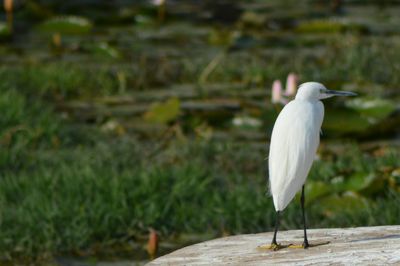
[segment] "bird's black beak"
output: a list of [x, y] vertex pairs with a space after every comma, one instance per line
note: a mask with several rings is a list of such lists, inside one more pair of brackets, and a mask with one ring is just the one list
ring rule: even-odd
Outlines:
[[357, 96], [357, 94], [353, 92], [344, 91], [340, 91], [330, 90], [326, 89], [328, 90], [324, 90], [324, 93], [328, 95], [335, 96]]

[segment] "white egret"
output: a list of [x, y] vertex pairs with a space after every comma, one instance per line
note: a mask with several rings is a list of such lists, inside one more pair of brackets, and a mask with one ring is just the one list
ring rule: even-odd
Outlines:
[[324, 106], [320, 100], [334, 96], [355, 96], [355, 93], [342, 91], [335, 91], [326, 89], [324, 85], [316, 82], [308, 82], [301, 85], [300, 86], [294, 100], [288, 103], [280, 113], [275, 123], [272, 133], [269, 155], [269, 178], [270, 188], [276, 212], [276, 224], [273, 239], [270, 248], [276, 250], [282, 247], [277, 243], [276, 238], [279, 225], [279, 215], [287, 206], [294, 197], [297, 192], [302, 188], [301, 201], [304, 229], [304, 241], [302, 247], [306, 248], [310, 246], [307, 239], [305, 214], [304, 207], [304, 184], [315, 157], [319, 143], [321, 126], [324, 115]]

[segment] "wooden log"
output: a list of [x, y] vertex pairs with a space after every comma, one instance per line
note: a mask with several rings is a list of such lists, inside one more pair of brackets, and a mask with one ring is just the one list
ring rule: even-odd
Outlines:
[[[269, 244], [272, 238], [272, 232], [264, 233], [231, 236], [204, 242], [183, 248], [150, 262], [148, 266], [164, 265], [288, 265], [400, 265], [400, 226], [391, 226], [365, 227], [338, 229], [318, 229], [308, 230], [308, 240], [311, 245], [317, 245], [306, 249], [289, 247], [274, 251], [261, 247]], [[303, 230], [298, 230], [278, 232], [278, 242], [287, 245], [291, 244], [300, 245], [303, 240]]]

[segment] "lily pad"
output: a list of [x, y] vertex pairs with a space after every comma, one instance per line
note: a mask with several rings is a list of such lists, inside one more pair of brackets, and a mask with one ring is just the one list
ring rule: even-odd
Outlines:
[[233, 118], [232, 122], [233, 126], [240, 128], [247, 129], [257, 129], [261, 128], [262, 125], [262, 121], [259, 119], [253, 117], [247, 116], [237, 116]]
[[117, 59], [121, 58], [121, 54], [119, 50], [105, 42], [100, 42], [91, 47], [92, 52], [97, 55], [103, 57], [115, 59]]
[[307, 21], [300, 23], [296, 29], [296, 32], [303, 33], [336, 33], [341, 32], [344, 28], [342, 24], [337, 22], [325, 20], [316, 20], [312, 21]]
[[332, 33], [351, 32], [355, 32], [362, 33], [370, 31], [367, 26], [355, 23], [351, 23], [346, 21], [332, 20], [313, 20], [311, 21], [307, 21], [300, 23], [296, 29], [296, 32], [301, 33]]
[[60, 17], [55, 17], [48, 20], [39, 25], [39, 29], [45, 32], [65, 34], [84, 34], [90, 32], [93, 26], [92, 22], [86, 18], [82, 17], [74, 16], [58, 16]]
[[355, 110], [366, 116], [378, 119], [382, 119], [386, 117], [393, 112], [397, 108], [394, 102], [386, 99], [372, 98], [374, 99], [368, 98], [356, 98], [346, 102], [346, 106]]
[[331, 178], [329, 186], [330, 186], [333, 193], [339, 193], [344, 192], [345, 188], [345, 180], [343, 176], [337, 176], [333, 178]]
[[144, 119], [148, 121], [148, 122], [161, 123], [161, 124], [170, 122], [176, 119], [178, 116], [180, 112], [180, 103], [179, 99], [175, 98], [170, 99], [164, 103], [157, 103], [153, 104], [150, 108], [144, 115]]
[[155, 22], [153, 17], [147, 15], [139, 14], [135, 16], [135, 22], [140, 25], [147, 25], [151, 24]]
[[305, 186], [306, 202], [307, 205], [322, 197], [326, 196], [332, 192], [332, 188], [326, 183], [319, 181], [315, 182], [307, 182], [307, 185]]
[[3, 37], [7, 37], [11, 35], [11, 32], [7, 24], [5, 23], [1, 23], [0, 21], [0, 38]]
[[366, 130], [370, 125], [368, 119], [360, 115], [360, 113], [350, 109], [346, 109], [340, 108], [342, 109], [329, 110], [326, 114], [322, 127], [322, 131], [325, 132], [331, 133], [335, 135], [341, 135], [351, 133], [359, 133]]
[[323, 210], [323, 214], [331, 217], [347, 211], [352, 211], [361, 209], [365, 209], [368, 204], [367, 199], [354, 192], [347, 192], [342, 195], [335, 194], [324, 198], [318, 201], [320, 206]]
[[373, 182], [376, 178], [376, 175], [372, 174], [362, 173], [357, 173], [345, 179], [345, 181], [343, 185], [343, 190], [358, 192], [359, 192], [369, 187]]
[[239, 21], [240, 25], [244, 27], [257, 27], [261, 28], [261, 27], [265, 26], [267, 19], [266, 15], [264, 14], [257, 13], [252, 11], [247, 11], [243, 13]]

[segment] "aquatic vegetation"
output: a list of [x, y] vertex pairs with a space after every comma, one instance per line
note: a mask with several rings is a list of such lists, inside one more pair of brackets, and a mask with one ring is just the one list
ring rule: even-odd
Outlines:
[[92, 22], [86, 18], [82, 17], [74, 16], [57, 16], [46, 21], [39, 25], [39, 29], [44, 32], [58, 33], [63, 34], [84, 34], [89, 32], [93, 28]]
[[8, 25], [4, 23], [1, 23], [0, 21], [0, 38], [8, 37], [11, 33], [11, 31]]

